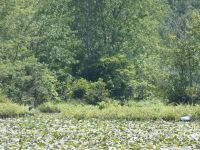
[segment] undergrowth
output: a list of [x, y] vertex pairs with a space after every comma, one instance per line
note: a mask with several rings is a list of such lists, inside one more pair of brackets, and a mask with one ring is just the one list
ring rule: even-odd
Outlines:
[[60, 108], [56, 105], [52, 103], [48, 102], [46, 103], [45, 103], [39, 106], [38, 109], [40, 112], [45, 113], [60, 113], [61, 112]]
[[176, 121], [180, 120], [180, 117], [187, 115], [192, 116], [193, 120], [200, 120], [200, 105], [194, 105], [196, 106], [188, 105], [179, 105], [175, 106], [171, 105], [166, 105], [159, 101], [134, 102], [134, 101], [126, 103], [122, 106], [119, 102], [115, 101], [109, 102], [101, 102], [96, 105], [89, 105], [78, 103], [54, 103], [48, 102], [41, 105], [34, 111], [29, 112], [28, 107], [20, 105], [13, 103], [7, 98], [3, 96], [0, 96], [0, 118], [22, 116], [26, 114], [42, 112], [43, 113], [60, 113], [64, 117], [68, 118], [87, 119], [95, 118], [98, 119], [114, 119], [137, 120], [157, 120]]
[[21, 116], [22, 116], [28, 113], [28, 108], [26, 106], [22, 106], [15, 103], [13, 103], [7, 98], [3, 96], [0, 96], [0, 118], [14, 117]]
[[194, 106], [186, 105], [180, 105], [176, 106], [166, 105], [162, 103], [154, 103], [150, 104], [149, 101], [147, 106], [146, 103], [134, 103], [121, 106], [119, 103], [115, 102], [109, 103], [103, 102], [98, 105], [94, 106], [93, 105], [77, 104], [64, 103], [56, 104], [48, 103], [43, 105], [38, 108], [42, 112], [61, 112], [64, 117], [82, 119], [88, 119], [92, 118], [103, 119], [115, 119], [136, 120], [156, 120], [177, 121], [181, 119], [179, 118], [186, 115], [190, 115], [195, 120], [200, 120], [200, 106], [198, 105]]

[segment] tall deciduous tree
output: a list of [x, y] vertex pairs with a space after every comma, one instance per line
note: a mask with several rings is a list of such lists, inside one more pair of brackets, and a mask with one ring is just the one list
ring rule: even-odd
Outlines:
[[168, 92], [168, 96], [170, 101], [181, 102], [188, 102], [192, 103], [196, 99], [194, 95], [196, 95], [199, 88], [197, 83], [199, 82], [197, 76], [199, 76], [199, 60], [196, 58], [199, 58], [199, 50], [198, 45], [199, 41], [196, 37], [196, 28], [194, 28], [193, 22], [196, 22], [198, 14], [200, 9], [200, 2], [196, 0], [183, 1], [173, 0], [175, 1], [170, 1], [172, 12], [166, 21], [167, 25], [167, 35], [168, 41], [166, 44], [169, 49], [169, 60], [168, 67], [170, 75], [170, 81], [172, 86], [169, 86], [170, 88]]
[[[124, 82], [126, 82], [125, 87], [129, 87], [127, 83], [131, 83], [130, 80], [133, 80], [131, 88], [132, 90], [135, 85], [135, 92], [138, 98], [141, 99], [145, 98], [147, 94], [138, 94], [141, 93], [145, 93], [146, 84], [150, 84], [152, 77], [146, 76], [147, 72], [145, 73], [148, 69], [143, 67], [147, 67], [148, 61], [152, 62], [153, 61], [145, 58], [158, 52], [159, 36], [157, 28], [162, 21], [166, 10], [164, 2], [159, 0], [145, 1], [118, 0], [113, 1], [99, 0], [92, 0], [82, 1], [76, 0], [71, 2], [71, 5], [74, 11], [75, 20], [72, 25], [72, 30], [77, 31], [76, 35], [82, 42], [82, 50], [77, 53], [76, 58], [80, 62], [73, 66], [73, 72], [75, 76], [77, 75], [93, 81], [98, 80], [98, 78], [104, 78], [105, 82], [115, 81], [112, 85], [114, 88], [109, 87], [111, 94], [116, 87], [117, 91], [123, 91], [122, 81], [119, 85], [120, 80], [115, 80], [114, 77], [107, 78], [108, 76], [112, 76], [112, 73], [117, 71], [111, 69], [113, 64], [109, 66], [103, 64], [112, 62], [113, 58], [116, 58], [119, 62], [114, 61], [118, 64], [124, 64], [118, 56], [120, 55], [129, 61], [132, 67], [122, 65], [125, 70], [129, 67], [129, 71], [136, 76], [128, 77], [123, 78], [129, 80]], [[103, 74], [103, 70], [112, 70]], [[123, 69], [119, 66], [116, 70]], [[145, 84], [138, 85], [144, 81]], [[112, 94], [115, 98], [116, 93]], [[106, 66], [109, 68], [102, 69]], [[123, 80], [122, 76], [119, 78]], [[149, 71], [148, 74], [152, 74]]]
[[0, 87], [1, 91], [15, 102], [24, 103], [28, 104], [32, 101], [34, 101], [36, 105], [49, 100], [53, 100], [57, 99], [56, 84], [56, 79], [46, 66], [38, 62], [31, 50], [31, 41], [34, 40], [33, 29], [34, 31], [32, 24], [35, 11], [34, 6], [37, 6], [37, 2], [36, 4], [35, 1], [30, 2], [29, 0], [20, 0], [14, 1], [11, 0], [7, 1], [1, 1], [2, 5], [1, 5], [3, 13], [1, 17], [0, 26], [0, 69]]

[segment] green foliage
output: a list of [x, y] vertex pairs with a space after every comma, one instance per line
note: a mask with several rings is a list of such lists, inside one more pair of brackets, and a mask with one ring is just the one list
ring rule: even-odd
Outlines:
[[118, 101], [107, 99], [107, 101], [103, 101], [98, 103], [98, 106], [100, 110], [105, 109], [111, 107], [118, 107], [120, 105], [119, 101]]
[[90, 104], [97, 104], [98, 102], [105, 101], [107, 99], [108, 95], [108, 91], [106, 89], [106, 84], [102, 81], [104, 80], [100, 79], [96, 82], [91, 83], [89, 90], [86, 92], [86, 96], [85, 98], [87, 103]]
[[[155, 121], [140, 121], [118, 120], [100, 120], [96, 119], [82, 120], [59, 117], [58, 115], [54, 115], [41, 115], [33, 116], [22, 118], [15, 118], [9, 119], [0, 122], [1, 129], [0, 142], [1, 142], [0, 149], [7, 149], [8, 146], [11, 149], [44, 149], [47, 147], [52, 147], [58, 149], [80, 149], [134, 149], [136, 150], [143, 149], [199, 149], [199, 141], [200, 135], [198, 134], [200, 126], [198, 122], [193, 122], [183, 123], [177, 122]], [[66, 138], [68, 140], [62, 140]]]
[[[152, 80], [151, 75], [153, 74], [151, 70], [145, 70], [144, 72], [143, 66], [137, 67], [145, 61], [145, 56], [157, 53], [159, 40], [159, 33], [155, 31], [163, 17], [166, 9], [164, 4], [160, 1], [132, 1], [128, 0], [124, 1], [120, 0], [116, 1], [89, 1], [85, 2], [77, 0], [70, 3], [74, 10], [75, 19], [72, 25], [73, 30], [77, 31], [76, 37], [82, 41], [82, 50], [78, 51], [75, 57], [78, 61], [78, 63], [72, 66], [72, 72], [74, 76], [80, 76], [92, 81], [96, 81], [100, 78], [102, 78], [106, 84], [106, 87], [109, 91], [111, 98], [119, 99], [121, 100], [128, 99], [133, 96], [140, 100], [149, 97], [150, 93], [157, 93], [150, 88], [151, 87], [155, 86], [155, 83], [151, 84]], [[140, 82], [147, 83], [140, 86]], [[149, 77], [142, 76], [147, 73]], [[151, 62], [147, 61], [144, 63], [148, 64]], [[90, 9], [88, 12], [88, 5]], [[145, 35], [152, 35], [150, 37]], [[157, 65], [158, 69], [159, 69], [159, 65]]]
[[199, 96], [200, 90], [199, 85], [200, 53], [199, 49], [200, 45], [200, 19], [199, 15], [200, 9], [200, 4], [198, 0], [191, 0], [185, 1], [181, 0], [142, 0], [138, 1], [128, 0], [103, 1], [99, 0], [56, 0], [39, 1], [19, 0], [4, 0], [0, 2], [0, 88], [3, 94], [15, 102], [26, 104], [33, 102], [38, 105], [44, 102], [63, 100], [67, 101], [71, 98], [91, 104], [96, 104], [108, 98], [116, 99], [123, 103], [128, 100], [132, 99], [140, 101], [148, 99], [159, 98], [171, 103], [199, 103]]
[[88, 82], [87, 80], [83, 79], [78, 79], [80, 80], [75, 80], [72, 84], [72, 98], [79, 99], [83, 99], [86, 103], [91, 104], [97, 104], [97, 103], [105, 100], [108, 96], [108, 92], [105, 87], [106, 87], [105, 83], [100, 79], [96, 82]]
[[48, 102], [41, 104], [38, 108], [39, 111], [43, 113], [60, 113], [61, 111], [59, 107], [52, 103]]
[[133, 85], [131, 84], [131, 80], [133, 80], [134, 74], [134, 69], [130, 64], [130, 63], [125, 56], [121, 55], [117, 56], [102, 58], [100, 62], [99, 68], [101, 68], [100, 72], [100, 76], [103, 78], [106, 83], [106, 86], [109, 91], [109, 93], [112, 98], [119, 99], [123, 100], [129, 98], [133, 95]]
[[54, 71], [60, 81], [65, 81], [65, 73], [70, 71], [69, 65], [75, 62], [73, 55], [73, 53], [79, 45], [79, 41], [75, 37], [69, 26], [73, 20], [73, 16], [70, 13], [68, 4], [69, 0], [59, 0], [57, 1], [51, 0], [49, 1], [40, 1], [37, 6], [32, 25], [33, 35], [33, 41], [31, 41], [31, 49], [40, 62], [48, 64], [50, 70]]
[[24, 105], [19, 105], [15, 103], [12, 103], [10, 99], [9, 99], [5, 96], [1, 94], [0, 95], [0, 118], [14, 117], [25, 116], [23, 115], [28, 114], [28, 110], [27, 107], [23, 106]]
[[18, 105], [19, 104], [11, 103], [0, 103], [0, 117], [3, 118], [14, 117], [25, 116], [23, 115], [28, 114], [28, 110], [27, 107]]
[[83, 79], [78, 79], [80, 80], [76, 80], [73, 82], [72, 89], [72, 97], [75, 98], [83, 99], [85, 97], [86, 93], [89, 89], [90, 88], [90, 84], [87, 80]]
[[15, 62], [15, 65], [9, 62], [4, 62], [0, 63], [0, 83], [1, 81], [0, 87], [2, 90], [2, 92], [15, 102], [26, 104], [30, 104], [32, 100], [33, 101], [35, 102], [35, 106], [45, 101], [56, 100], [57, 98], [56, 85], [56, 80], [52, 74], [50, 73], [46, 67], [39, 63], [34, 59], [26, 59], [23, 61], [19, 61]]
[[3, 96], [0, 92], [0, 103], [7, 103], [11, 101], [4, 95]]
[[[163, 55], [169, 57], [167, 64], [163, 65], [166, 71], [167, 70], [169, 75], [168, 82], [166, 89], [167, 93], [166, 94], [170, 102], [187, 103], [193, 103], [198, 101], [198, 97], [197, 91], [196, 96], [193, 95], [195, 90], [199, 91], [199, 65], [200, 61], [199, 60], [200, 56], [199, 45], [199, 37], [198, 39], [199, 34], [198, 30], [199, 30], [199, 1], [186, 1], [188, 2], [180, 1], [175, 1], [172, 11], [171, 16], [167, 20], [167, 36], [166, 41], [168, 41], [166, 44], [168, 50], [164, 50], [167, 55]], [[184, 6], [183, 10], [180, 6]], [[182, 28], [176, 28], [180, 26]], [[170, 20], [173, 19], [174, 21]]]
[[80, 120], [87, 119], [95, 118], [100, 119], [113, 119], [134, 120], [141, 120], [145, 121], [150, 120], [156, 120], [175, 121], [179, 121], [181, 117], [187, 115], [191, 115], [194, 120], [199, 120], [200, 109], [199, 105], [192, 106], [188, 105], [176, 105], [178, 106], [169, 105], [169, 106], [164, 104], [160, 101], [156, 101], [134, 102], [130, 103], [130, 102], [126, 103], [122, 106], [118, 101], [103, 101], [99, 103], [98, 102], [98, 106], [80, 104], [62, 103], [58, 104], [54, 104], [54, 107], [58, 107], [60, 109], [61, 113], [64, 117], [71, 118], [76, 118]]

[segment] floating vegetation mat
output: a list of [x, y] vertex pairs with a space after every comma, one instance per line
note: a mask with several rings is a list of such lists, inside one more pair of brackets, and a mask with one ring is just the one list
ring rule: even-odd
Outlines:
[[87, 120], [80, 120], [63, 118], [57, 115], [43, 115], [39, 116], [32, 116], [20, 118], [0, 119], [0, 149], [11, 150], [21, 149], [28, 150], [39, 150], [45, 149], [50, 150], [81, 149], [90, 149], [94, 150], [109, 149], [157, 149], [185, 149], [189, 150], [200, 149], [200, 122], [176, 122], [154, 121], [137, 121], [115, 120], [99, 120], [95, 119]]

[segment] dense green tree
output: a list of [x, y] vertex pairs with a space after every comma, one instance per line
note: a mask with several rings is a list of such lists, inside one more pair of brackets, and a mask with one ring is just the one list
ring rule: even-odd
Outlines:
[[[144, 67], [143, 63], [149, 63], [144, 61], [146, 57], [158, 51], [159, 35], [157, 29], [159, 24], [162, 20], [165, 13], [165, 3], [156, 0], [150, 1], [132, 1], [128, 0], [108, 1], [101, 0], [91, 1], [92, 0], [82, 1], [72, 1], [71, 5], [74, 9], [74, 13], [75, 19], [72, 25], [73, 30], [77, 31], [76, 35], [82, 42], [82, 50], [76, 54], [76, 59], [80, 61], [73, 66], [73, 75], [77, 75], [85, 78], [89, 80], [95, 81], [102, 77], [106, 83], [111, 95], [115, 98], [126, 98], [132, 96], [133, 96], [133, 86], [135, 86], [135, 96], [140, 99], [146, 98], [145, 97], [150, 94], [140, 94], [140, 88], [143, 92], [144, 85], [138, 85], [142, 80], [148, 84], [148, 77], [144, 77]], [[131, 61], [122, 66], [117, 64], [124, 64], [124, 59], [119, 59], [118, 55], [125, 56], [126, 61]], [[131, 74], [136, 73], [134, 78], [124, 71], [128, 69]], [[121, 73], [126, 75], [122, 77], [117, 70], [121, 70]], [[136, 67], [128, 67], [131, 62]], [[112, 65], [120, 67], [113, 69]], [[113, 75], [115, 72], [115, 77], [119, 76], [116, 80]], [[111, 61], [115, 60], [116, 65]], [[113, 84], [111, 89], [110, 82]], [[159, 7], [155, 5], [159, 3]], [[110, 65], [105, 65], [106, 62]], [[129, 93], [129, 96], [126, 93]]]
[[170, 102], [188, 102], [193, 103], [199, 101], [200, 93], [200, 50], [200, 27], [199, 15], [200, 9], [200, 2], [196, 0], [128, 0], [50, 0], [43, 1], [16, 0], [0, 0], [0, 88], [1, 94], [5, 95], [15, 101], [21, 103], [30, 103], [32, 100], [39, 104], [45, 101], [57, 100], [61, 99], [64, 100], [72, 98], [79, 99], [91, 104], [96, 104], [104, 99], [110, 98], [117, 99], [122, 101], [132, 99], [138, 100], [151, 99], [157, 97], [162, 99], [166, 99]]
[[196, 32], [196, 26], [195, 29], [193, 24], [200, 18], [194, 16], [198, 16], [200, 7], [200, 2], [195, 0], [187, 1], [179, 1], [173, 0], [175, 1], [171, 1], [172, 12], [167, 19], [166, 24], [167, 30], [165, 38], [167, 42], [165, 43], [168, 49], [169, 50], [164, 53], [168, 52], [167, 56], [169, 61], [166, 63], [168, 64], [165, 68], [169, 74], [169, 83], [167, 93], [169, 100], [173, 102], [184, 102], [184, 103], [188, 102], [193, 103], [197, 98], [197, 91], [199, 90], [198, 86], [199, 66], [199, 46], [198, 48], [199, 43]]
[[3, 93], [16, 102], [29, 104], [32, 101], [34, 101], [36, 105], [41, 103], [44, 101], [53, 100], [57, 99], [56, 84], [56, 79], [49, 70], [46, 65], [44, 65], [38, 62], [34, 54], [31, 50], [31, 42], [34, 38], [32, 32], [35, 28], [32, 28], [32, 21], [34, 16], [35, 10], [33, 9], [36, 4], [25, 0], [19, 0], [15, 1], [2, 1], [2, 9], [0, 10], [4, 12], [0, 24], [1, 31], [0, 36], [0, 61], [1, 59], [0, 68], [0, 88], [3, 92]]
[[36, 12], [33, 19], [32, 26], [33, 27], [32, 32], [34, 39], [31, 43], [31, 49], [39, 60], [40, 62], [48, 64], [50, 69], [53, 71], [57, 72], [61, 71], [62, 73], [62, 69], [69, 72], [70, 69], [68, 68], [70, 64], [74, 63], [73, 55], [73, 51], [75, 51], [79, 44], [69, 26], [73, 19], [73, 16], [70, 15], [70, 13], [68, 5], [68, 0], [61, 0], [57, 1], [51, 0], [47, 0], [49, 1], [40, 1], [37, 5]]
[[56, 77], [58, 82], [57, 91], [59, 95], [62, 99], [67, 99], [66, 92], [66, 83], [68, 79], [69, 81], [71, 70], [71, 65], [77, 62], [74, 58], [74, 53], [79, 50], [80, 42], [76, 38], [73, 31], [70, 28], [70, 23], [74, 20], [69, 7], [69, 0], [60, 0], [56, 1], [52, 0], [46, 1], [39, 1], [35, 9], [35, 11], [31, 26], [32, 30], [31, 31], [33, 39], [30, 43], [31, 47], [30, 49], [41, 64], [42, 63], [48, 65], [48, 69], [50, 69]]
[[[115, 71], [118, 69], [122, 69], [120, 64], [124, 64], [121, 59], [117, 60], [117, 55], [121, 53], [123, 55], [124, 52], [122, 50], [124, 39], [127, 33], [126, 28], [127, 23], [123, 25], [129, 16], [128, 12], [126, 12], [126, 7], [129, 3], [129, 1], [111, 1], [97, 0], [93, 0], [81, 1], [77, 0], [71, 2], [71, 6], [74, 10], [73, 15], [74, 13], [75, 19], [71, 26], [74, 31], [76, 31], [76, 35], [82, 42], [82, 49], [76, 53], [76, 58], [79, 62], [71, 67], [73, 67], [73, 75], [83, 77], [91, 81], [96, 81], [101, 77], [107, 83], [107, 87], [112, 97], [118, 98], [122, 97], [120, 93], [117, 97], [117, 92], [113, 93], [113, 89], [115, 90], [119, 89], [124, 90], [121, 84], [116, 82], [122, 82], [123, 79], [119, 78], [118, 79], [114, 79], [113, 73], [120, 73]], [[110, 64], [104, 61], [115, 59], [115, 62]], [[111, 87], [108, 82], [110, 80], [111, 82], [115, 82], [112, 88]], [[125, 87], [126, 87], [127, 82], [124, 81]], [[116, 66], [121, 67], [116, 69]], [[112, 56], [114, 58], [108, 58]], [[114, 65], [111, 67], [108, 65]], [[115, 76], [120, 76], [119, 74]], [[125, 68], [128, 66], [124, 66]]]

